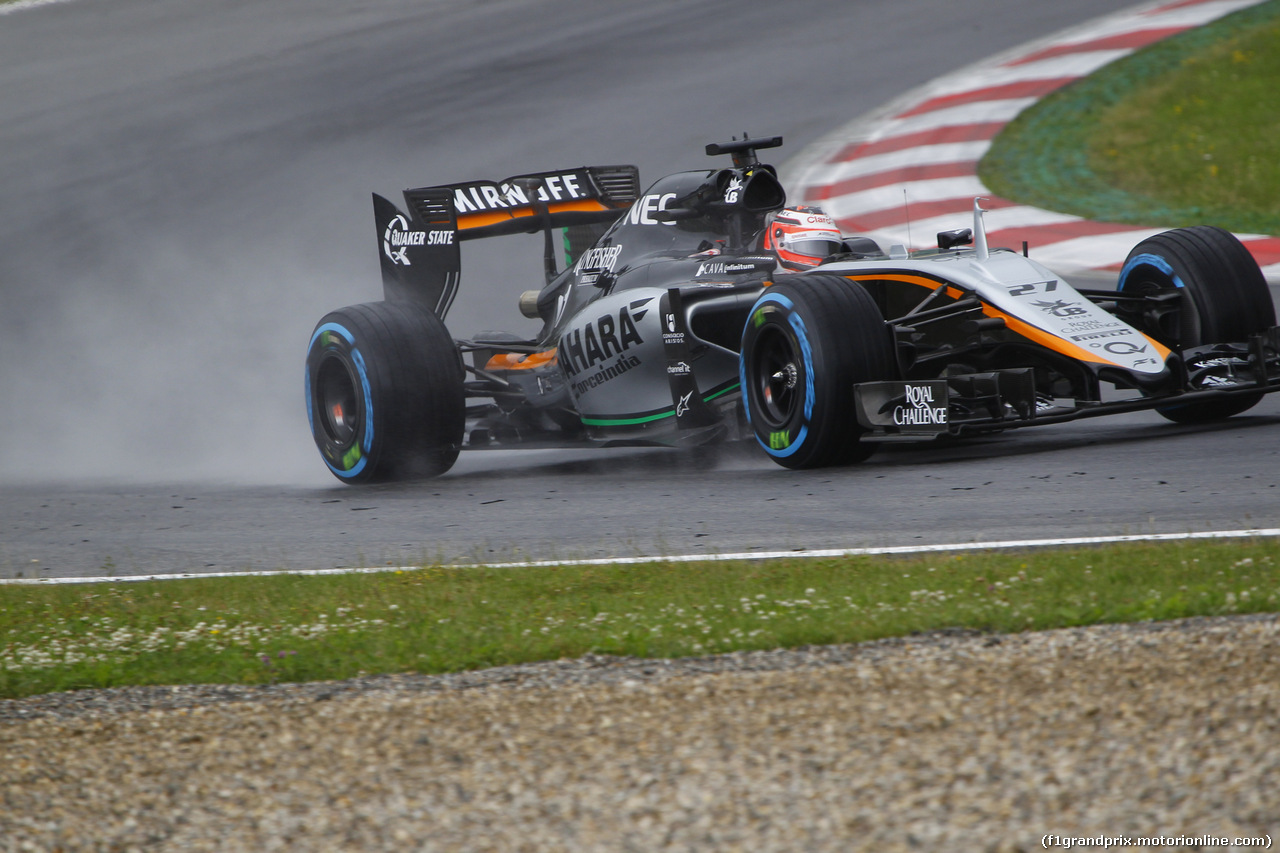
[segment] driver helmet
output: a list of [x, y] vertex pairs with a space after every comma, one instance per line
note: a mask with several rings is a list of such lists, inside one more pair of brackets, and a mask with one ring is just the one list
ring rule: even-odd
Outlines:
[[843, 250], [842, 236], [834, 220], [819, 208], [806, 206], [784, 208], [772, 215], [767, 224], [764, 241], [764, 248], [775, 253], [784, 267], [793, 270], [806, 270], [815, 267], [828, 257]]

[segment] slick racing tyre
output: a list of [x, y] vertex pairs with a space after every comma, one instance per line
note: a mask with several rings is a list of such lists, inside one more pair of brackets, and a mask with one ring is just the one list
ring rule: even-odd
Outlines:
[[740, 358], [740, 375], [746, 412], [756, 438], [767, 453], [779, 464], [796, 470], [861, 462], [873, 452], [874, 446], [857, 440], [863, 431], [856, 418], [853, 384], [895, 378], [897, 370], [891, 336], [874, 301], [863, 287], [838, 275], [800, 275], [766, 289], [754, 304], [744, 329]]
[[[1149, 296], [1178, 289], [1182, 292], [1181, 309], [1169, 315], [1160, 328], [1142, 329], [1171, 348], [1187, 348], [1216, 343], [1241, 342], [1275, 324], [1275, 309], [1265, 280], [1254, 258], [1232, 233], [1214, 226], [1197, 226], [1166, 231], [1140, 242], [1129, 254], [1119, 276], [1117, 291]], [[1167, 419], [1182, 423], [1198, 423], [1232, 416], [1253, 407], [1263, 396], [1250, 394], [1222, 400], [1167, 406], [1156, 410]]]
[[435, 476], [448, 470], [456, 460], [462, 440], [465, 421], [463, 374], [459, 353], [441, 320], [427, 308], [408, 302], [375, 302], [340, 309], [322, 317], [311, 338], [306, 359], [306, 403], [313, 437], [328, 468], [344, 483], [364, 483]]

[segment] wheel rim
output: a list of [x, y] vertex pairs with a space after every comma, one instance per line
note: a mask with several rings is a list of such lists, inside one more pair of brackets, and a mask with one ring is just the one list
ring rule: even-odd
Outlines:
[[1172, 346], [1187, 345], [1200, 340], [1200, 320], [1193, 301], [1194, 297], [1185, 287], [1179, 288], [1171, 277], [1155, 266], [1144, 265], [1135, 267], [1121, 283], [1119, 288], [1123, 293], [1146, 297], [1173, 292], [1181, 292], [1182, 302], [1178, 310], [1160, 316], [1154, 327], [1148, 330], [1163, 342]]
[[323, 359], [317, 372], [316, 387], [316, 404], [319, 423], [327, 439], [334, 444], [344, 447], [353, 444], [360, 429], [360, 412], [356, 387], [356, 379], [346, 361], [331, 355]]
[[800, 360], [797, 348], [790, 336], [777, 328], [767, 327], [762, 330], [753, 350], [752, 379], [754, 394], [760, 416], [765, 426], [771, 429], [780, 429], [791, 423], [801, 402], [802, 397]]

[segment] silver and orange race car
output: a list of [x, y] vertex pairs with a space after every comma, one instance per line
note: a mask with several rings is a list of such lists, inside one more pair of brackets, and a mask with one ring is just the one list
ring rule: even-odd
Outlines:
[[[924, 441], [1149, 408], [1178, 423], [1209, 421], [1243, 412], [1280, 386], [1280, 335], [1270, 294], [1256, 261], [1232, 234], [1209, 225], [1172, 230], [1142, 241], [1131, 252], [1112, 291], [1078, 289], [1022, 252], [987, 246], [980, 200], [957, 216], [967, 227], [937, 234], [937, 247], [913, 252], [841, 235], [810, 265], [786, 264], [781, 225], [789, 209], [775, 170], [756, 156], [782, 139], [745, 138], [707, 146], [707, 155], [732, 157], [731, 166], [669, 174], [641, 193], [637, 169], [630, 166], [585, 167], [404, 191], [407, 210], [373, 196], [385, 300], [331, 311], [316, 325], [306, 356], [306, 403], [314, 440], [331, 472], [346, 483], [433, 476], [448, 471], [462, 449], [660, 445], [682, 447], [753, 438], [781, 466], [809, 468], [857, 462], [885, 441]], [[497, 333], [455, 339], [443, 323], [460, 284], [460, 244], [479, 237], [543, 232], [543, 284], [518, 296], [520, 311], [542, 323], [534, 337]]]

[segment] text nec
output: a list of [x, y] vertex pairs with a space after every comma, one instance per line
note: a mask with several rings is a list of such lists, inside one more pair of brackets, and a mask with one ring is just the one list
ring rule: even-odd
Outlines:
[[675, 193], [666, 193], [664, 194], [648, 194], [637, 200], [630, 209], [627, 215], [628, 222], [633, 225], [640, 225], [675, 224], [668, 222], [661, 222], [654, 218], [654, 214], [660, 211], [665, 211], [676, 197]]

